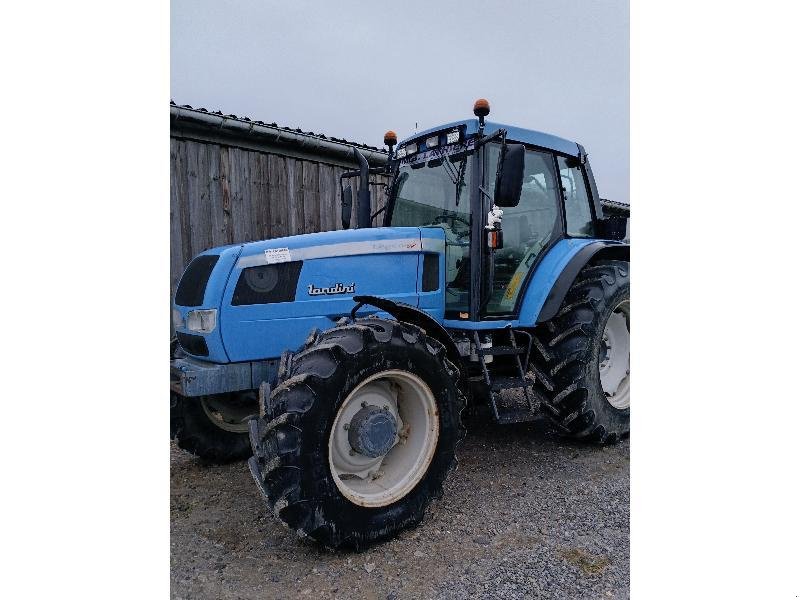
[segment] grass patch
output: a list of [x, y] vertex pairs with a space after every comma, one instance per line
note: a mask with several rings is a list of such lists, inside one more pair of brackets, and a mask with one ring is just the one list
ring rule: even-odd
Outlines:
[[574, 548], [561, 552], [561, 557], [574, 566], [580, 568], [583, 573], [590, 575], [599, 574], [610, 564], [610, 560], [604, 556], [593, 556], [580, 549]]

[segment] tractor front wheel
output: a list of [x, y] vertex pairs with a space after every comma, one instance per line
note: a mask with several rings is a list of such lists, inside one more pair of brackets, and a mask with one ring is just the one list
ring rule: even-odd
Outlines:
[[455, 446], [461, 436], [460, 413], [464, 403], [457, 388], [458, 370], [445, 356], [445, 347], [414, 325], [385, 319], [367, 318], [314, 335], [304, 349], [293, 357], [265, 408], [265, 417], [251, 420], [251, 472], [273, 513], [287, 526], [331, 548], [345, 547], [362, 548], [421, 521], [430, 501], [441, 493], [443, 481], [454, 463]]

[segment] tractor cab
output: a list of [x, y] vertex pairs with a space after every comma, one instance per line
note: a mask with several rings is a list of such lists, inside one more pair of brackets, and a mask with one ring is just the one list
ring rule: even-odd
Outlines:
[[519, 315], [524, 291], [536, 267], [551, 248], [564, 239], [590, 239], [599, 237], [603, 215], [593, 176], [584, 150], [579, 144], [545, 133], [484, 121], [489, 111], [488, 102], [479, 99], [474, 108], [476, 119], [459, 121], [424, 131], [401, 142], [393, 153], [396, 138], [391, 131], [384, 140], [390, 148], [390, 159], [385, 170], [392, 176], [382, 223], [384, 227], [434, 227], [442, 229], [445, 235], [445, 320], [450, 321], [515, 320]]

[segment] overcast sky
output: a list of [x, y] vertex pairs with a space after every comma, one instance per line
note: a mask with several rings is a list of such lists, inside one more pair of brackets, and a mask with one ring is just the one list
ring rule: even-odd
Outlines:
[[629, 123], [629, 13], [627, 0], [540, 1], [409, 1], [383, 2], [272, 0], [228, 2], [201, 0], [171, 0], [171, 97], [179, 104], [187, 104], [380, 146], [385, 130], [394, 129], [401, 139], [419, 130], [471, 116], [472, 101], [481, 96], [491, 100], [491, 120], [552, 133], [582, 143], [588, 151], [601, 196], [628, 203]]

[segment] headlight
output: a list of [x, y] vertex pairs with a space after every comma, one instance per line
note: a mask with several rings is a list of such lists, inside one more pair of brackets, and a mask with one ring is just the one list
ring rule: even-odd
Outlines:
[[397, 159], [401, 159], [405, 157], [407, 152], [405, 147], [398, 149], [395, 156]]
[[447, 133], [447, 144], [457, 143], [460, 139], [460, 132], [459, 128], [454, 130]]
[[438, 135], [436, 135], [426, 139], [425, 144], [428, 149], [437, 147], [439, 144], [439, 139]]
[[181, 313], [178, 309], [172, 309], [172, 318], [173, 328], [177, 330], [184, 327], [184, 322], [183, 317]]
[[205, 310], [196, 310], [190, 311], [187, 315], [186, 326], [189, 330], [204, 333], [208, 333], [214, 330], [216, 326], [217, 309], [207, 309]]

